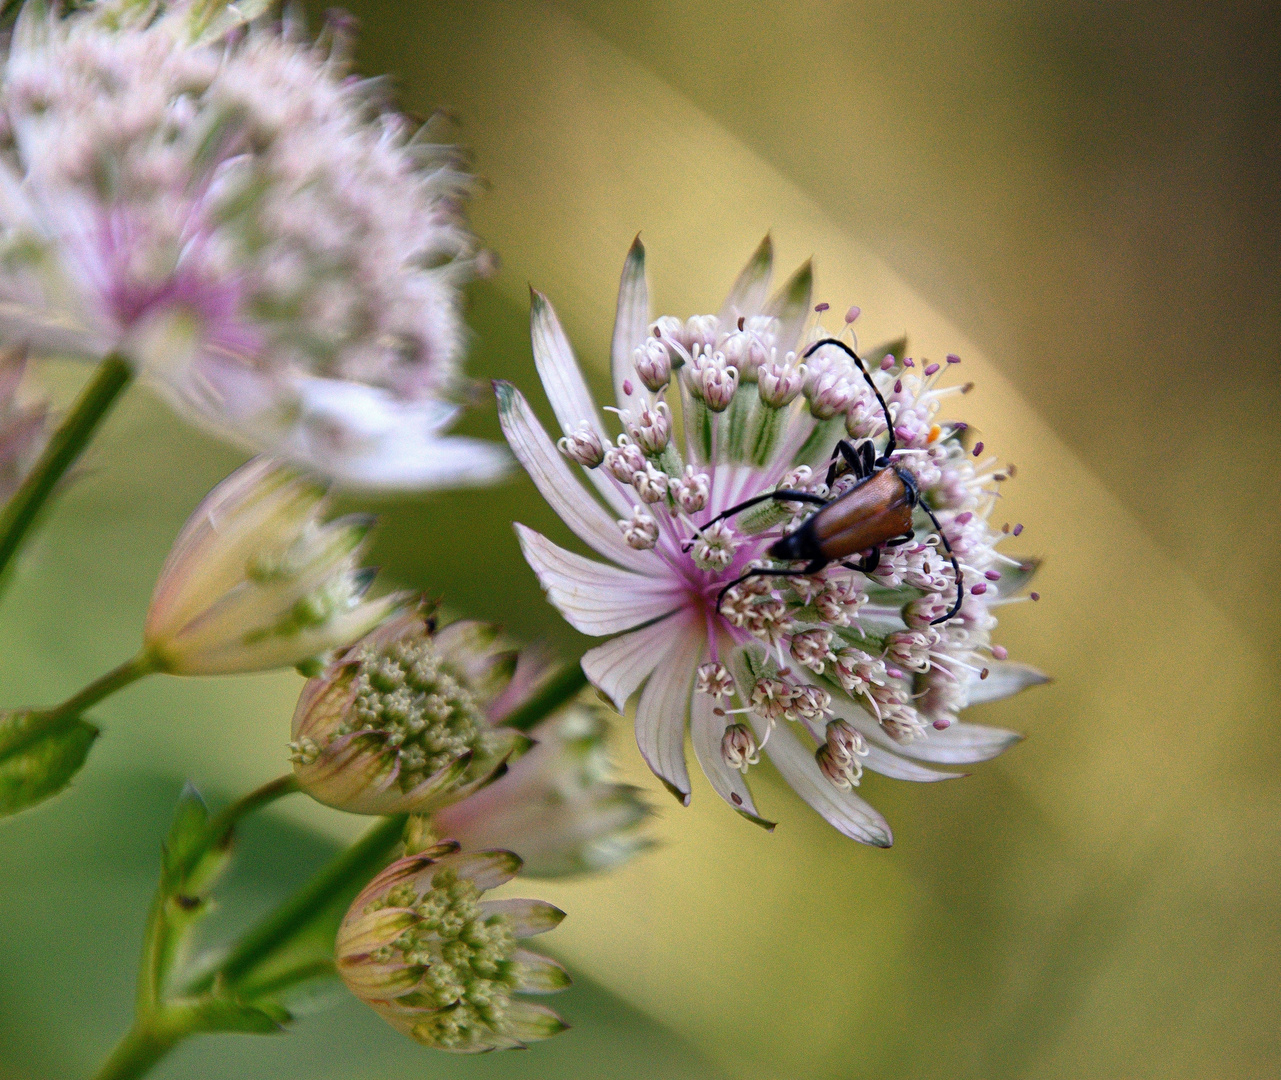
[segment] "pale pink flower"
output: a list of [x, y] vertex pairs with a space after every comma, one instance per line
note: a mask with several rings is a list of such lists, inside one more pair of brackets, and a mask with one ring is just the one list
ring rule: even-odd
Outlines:
[[[770, 559], [769, 547], [815, 509], [799, 501], [768, 501], [706, 529], [721, 512], [753, 496], [785, 488], [828, 498], [854, 484], [849, 476], [824, 484], [836, 443], [854, 423], [883, 438], [886, 424], [866, 381], [842, 350], [824, 345], [806, 359], [807, 344], [832, 335], [812, 323], [810, 266], [806, 264], [767, 301], [772, 252], [768, 237], [740, 276], [718, 315], [651, 319], [640, 241], [625, 260], [612, 348], [613, 381], [623, 433], [612, 440], [549, 302], [533, 292], [531, 318], [534, 356], [547, 396], [568, 439], [561, 455], [514, 386], [496, 384], [503, 429], [513, 450], [543, 495], [574, 533], [608, 562], [575, 555], [520, 524], [516, 526], [524, 552], [552, 603], [582, 633], [611, 637], [581, 661], [590, 681], [621, 710], [638, 689], [635, 723], [640, 750], [653, 771], [683, 803], [691, 794], [684, 750], [687, 724], [696, 757], [715, 790], [739, 812], [764, 826], [744, 776], [762, 749], [793, 788], [841, 832], [863, 842], [887, 847], [892, 835], [882, 816], [853, 792], [864, 767], [903, 780], [931, 781], [959, 775], [926, 764], [962, 765], [992, 758], [1020, 737], [1013, 732], [952, 722], [965, 704], [1004, 696], [1045, 679], [1034, 669], [992, 658], [993, 609], [1025, 583], [1035, 564], [995, 550], [1003, 535], [987, 525], [1001, 473], [968, 453], [965, 424], [937, 424], [941, 367], [867, 352], [876, 384], [900, 419], [894, 465], [911, 473], [957, 553], [966, 594], [957, 617], [925, 630], [956, 601], [956, 578], [929, 517], [917, 509], [915, 541], [883, 552], [881, 569], [866, 574], [833, 564], [804, 577], [756, 577], [721, 592], [753, 566], [799, 567]], [[631, 433], [662, 401], [681, 436], [646, 454]], [[602, 467], [582, 469], [594, 495], [574, 475], [588, 459], [572, 450], [586, 431], [607, 447]], [[653, 547], [629, 543], [638, 506], [659, 526]], [[666, 492], [655, 500], [656, 474], [667, 479]], [[667, 352], [671, 371], [657, 359], [659, 345]]]
[[64, 6], [30, 0], [20, 11], [0, 74], [0, 339], [45, 355], [123, 356], [187, 416], [239, 443], [309, 467], [352, 486], [422, 488], [491, 481], [508, 460], [499, 447], [443, 434], [458, 415], [459, 365], [466, 342], [459, 291], [486, 263], [462, 212], [476, 183], [456, 149], [436, 144], [386, 103], [382, 82], [352, 77], [348, 33], [336, 22], [313, 44], [290, 19], [269, 24], [273, 1], [108, 0]]

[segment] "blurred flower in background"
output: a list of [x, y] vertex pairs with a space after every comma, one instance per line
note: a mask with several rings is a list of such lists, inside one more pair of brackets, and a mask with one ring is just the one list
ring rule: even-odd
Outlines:
[[217, 486], [194, 512], [175, 541], [155, 587], [145, 624], [144, 649], [153, 669], [181, 675], [227, 674], [301, 665], [344, 646], [376, 626], [407, 600], [406, 594], [392, 594], [372, 600], [363, 599], [377, 571], [358, 566], [374, 518], [367, 515], [350, 515], [322, 524], [320, 520], [327, 506], [324, 488], [266, 457], [253, 459]]
[[[864, 766], [899, 779], [933, 781], [955, 776], [920, 763], [967, 764], [992, 758], [1019, 738], [1012, 732], [954, 722], [970, 701], [993, 700], [1045, 680], [1038, 671], [1006, 662], [1004, 649], [990, 643], [995, 609], [1028, 581], [1036, 563], [997, 551], [1007, 534], [988, 523], [1004, 473], [978, 442], [968, 451], [966, 424], [935, 422], [942, 399], [962, 390], [941, 380], [959, 358], [928, 364], [877, 353], [876, 393], [842, 349], [821, 345], [804, 361], [805, 345], [831, 336], [810, 317], [812, 274], [807, 263], [769, 300], [772, 247], [767, 237], [735, 284], [719, 314], [650, 320], [643, 249], [637, 240], [624, 264], [611, 362], [623, 433], [611, 441], [551, 305], [535, 292], [531, 317], [535, 361], [563, 432], [559, 455], [516, 388], [498, 383], [500, 419], [511, 447], [550, 504], [581, 539], [618, 566], [583, 559], [517, 524], [524, 553], [553, 604], [584, 634], [620, 635], [583, 656], [583, 671], [620, 709], [644, 683], [636, 713], [637, 742], [650, 767], [683, 803], [691, 795], [683, 742], [689, 724], [696, 756], [716, 791], [739, 812], [765, 826], [744, 777], [763, 749], [795, 790], [844, 834], [867, 843], [888, 847], [892, 833], [880, 814], [853, 793]], [[794, 574], [767, 552], [810, 513], [804, 502], [767, 499], [772, 490], [800, 491], [815, 500], [839, 497], [857, 482], [853, 475], [823, 478], [838, 439], [870, 440], [886, 430], [877, 392], [888, 397], [899, 448], [893, 458], [931, 506], [960, 565], [956, 571], [923, 511], [915, 525], [926, 538], [883, 550], [860, 570], [835, 564], [801, 576], [743, 577], [754, 569]], [[564, 457], [582, 466], [609, 511], [579, 485]], [[723, 511], [762, 494], [767, 500], [724, 521]]]
[[23, 380], [27, 370], [27, 358], [23, 350], [8, 349], [0, 352], [0, 505], [4, 504], [14, 493], [44, 446], [48, 435], [48, 407], [42, 400], [34, 399], [24, 391]]
[[457, 844], [443, 844], [396, 861], [373, 880], [354, 901], [339, 930], [336, 944], [338, 970], [350, 990], [400, 1031], [429, 1046], [461, 1053], [518, 1047], [564, 1031], [566, 1024], [547, 1007], [512, 998], [514, 993], [550, 993], [566, 988], [571, 981], [560, 964], [519, 947], [518, 941], [556, 927], [565, 914], [547, 903], [525, 899], [481, 900], [482, 893], [512, 879], [520, 869], [521, 859], [507, 851], [459, 852]]
[[353, 486], [424, 488], [491, 481], [505, 467], [505, 453], [486, 443], [442, 434], [457, 417], [465, 334], [458, 289], [488, 264], [462, 213], [475, 184], [456, 148], [437, 144], [384, 100], [384, 83], [350, 76], [348, 27], [336, 18], [314, 44], [291, 19], [268, 24], [269, 2], [100, 0], [63, 11], [31, 0], [17, 18], [0, 85], [0, 336], [37, 353], [95, 358], [121, 353], [186, 415], [248, 448], [266, 449]]

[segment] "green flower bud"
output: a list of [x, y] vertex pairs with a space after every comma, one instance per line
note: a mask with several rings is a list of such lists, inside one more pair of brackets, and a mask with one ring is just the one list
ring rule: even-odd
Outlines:
[[564, 1031], [566, 1024], [551, 1010], [513, 997], [516, 993], [551, 993], [569, 986], [570, 978], [557, 963], [518, 947], [519, 940], [558, 926], [565, 913], [541, 901], [514, 899], [483, 902], [482, 893], [513, 878], [522, 861], [509, 851], [459, 852], [457, 843], [446, 843], [396, 861], [373, 880], [354, 901], [338, 931], [335, 950], [338, 970], [349, 989], [397, 1029], [427, 1046], [464, 1054], [520, 1046]]
[[491, 727], [483, 705], [510, 671], [505, 657], [488, 649], [494, 632], [474, 622], [456, 623], [437, 634], [422, 613], [405, 613], [371, 632], [304, 687], [294, 714], [291, 749], [299, 785], [319, 801], [345, 811], [364, 814], [426, 813], [464, 797], [492, 779], [512, 755], [529, 747], [529, 740], [515, 730]]

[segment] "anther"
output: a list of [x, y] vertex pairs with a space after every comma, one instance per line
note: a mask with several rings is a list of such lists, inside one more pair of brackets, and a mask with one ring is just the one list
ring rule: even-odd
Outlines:
[[623, 383], [623, 391], [626, 396], [631, 396], [633, 393], [633, 385], [630, 380], [625, 379]]
[[830, 304], [825, 302], [821, 302], [815, 306], [814, 311], [817, 313], [823, 313], [830, 309]]
[[740, 316], [737, 322], [737, 328], [740, 332], [744, 330], [745, 324], [745, 317]]
[[1005, 660], [1008, 656], [1008, 650], [1003, 646], [995, 645], [991, 647], [991, 651], [994, 658], [998, 660]]
[[1031, 592], [1028, 597], [1033, 601], [1039, 601], [1041, 595], [1037, 592]]
[[848, 310], [845, 316], [845, 321], [847, 324], [852, 323], [858, 318], [861, 313], [861, 309], [856, 306], [851, 306]]
[[880, 369], [883, 371], [887, 371], [895, 366], [895, 359], [892, 354], [887, 354], [882, 360], [880, 364]]
[[999, 581], [1001, 577], [1001, 572], [994, 570], [989, 570], [985, 572], [985, 577], [990, 581]]
[[1024, 527], [1021, 523], [1015, 525], [1013, 529], [1012, 534], [1017, 537], [1023, 531]]
[[974, 595], [982, 595], [987, 591], [987, 587], [986, 583], [981, 582], [971, 587], [970, 592]]
[[980, 680], [984, 680], [988, 677], [989, 673], [989, 669], [985, 666], [980, 673]]
[[955, 354], [947, 354], [946, 359], [947, 364], [958, 364], [961, 362], [961, 358]]
[[925, 367], [924, 372], [925, 376], [932, 376], [940, 369], [940, 365], [936, 363], [931, 363]]
[[984, 443], [980, 441], [973, 447], [972, 453], [975, 458], [979, 457], [983, 451], [984, 447]]

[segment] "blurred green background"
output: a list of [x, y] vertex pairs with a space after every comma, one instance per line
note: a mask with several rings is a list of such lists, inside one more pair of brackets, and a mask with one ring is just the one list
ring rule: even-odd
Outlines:
[[[1277, 423], [1281, 421], [1277, 38], [1271, 5], [630, 2], [351, 3], [362, 22], [361, 70], [392, 73], [406, 109], [449, 108], [491, 187], [475, 208], [476, 228], [503, 256], [502, 272], [472, 292], [473, 374], [509, 378], [538, 399], [527, 339], [527, 282], [548, 293], [602, 388], [618, 273], [631, 237], [643, 232], [658, 311], [713, 311], [745, 257], [771, 228], [784, 266], [816, 255], [819, 300], [862, 306], [866, 341], [909, 331], [916, 353], [961, 352], [979, 385], [965, 415], [1021, 472], [1004, 490], [1009, 520], [1026, 522], [1025, 549], [1045, 556], [1040, 605], [1011, 608], [998, 638], [1056, 682], [970, 716], [1027, 732], [1029, 740], [965, 781], [922, 787], [869, 777], [864, 790], [895, 826], [896, 847], [872, 851], [840, 838], [763, 770], [762, 801], [781, 826], [769, 836], [728, 812], [702, 783], [683, 811], [649, 778], [621, 722], [615, 752], [623, 773], [652, 792], [661, 847], [607, 878], [523, 886], [572, 914], [548, 942], [579, 980], [559, 1002], [575, 1029], [528, 1052], [461, 1061], [413, 1047], [349, 1000], [278, 1039], [226, 1037], [190, 1043], [155, 1073], [162, 1078], [439, 1076], [834, 1078], [1258, 1077], [1278, 1074], [1279, 897]], [[219, 801], [281, 772], [297, 677], [146, 681], [95, 710], [105, 732], [82, 779], [54, 804], [0, 825], [0, 1079], [86, 1076], [127, 1024], [145, 907], [171, 802], [186, 776]], [[240, 457], [176, 422], [146, 391], [134, 391], [112, 419], [26, 557], [0, 612], [0, 701], [17, 705], [61, 698], [134, 651], [152, 581], [183, 518]], [[573, 543], [521, 478], [495, 490], [386, 502], [376, 556], [388, 575], [570, 654], [584, 646], [544, 602], [509, 529], [513, 518]], [[227, 926], [254, 916], [354, 830], [352, 820], [293, 799], [250, 825], [222, 907]], [[66, 365], [49, 371], [64, 399], [84, 373]], [[468, 419], [470, 430], [497, 435], [489, 411]]]

